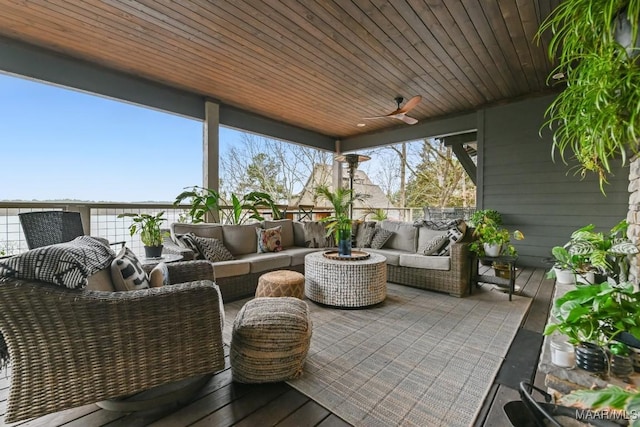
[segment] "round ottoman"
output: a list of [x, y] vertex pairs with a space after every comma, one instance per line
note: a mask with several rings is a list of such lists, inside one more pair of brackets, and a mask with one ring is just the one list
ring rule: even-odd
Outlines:
[[309, 347], [312, 333], [312, 328], [307, 303], [295, 297], [284, 297], [280, 298], [258, 298], [248, 301], [237, 314], [233, 325], [230, 349], [230, 359], [233, 380], [242, 383], [255, 383], [278, 382], [296, 378], [301, 374]]
[[304, 291], [305, 279], [304, 275], [298, 272], [286, 270], [277, 270], [261, 275], [258, 281], [258, 285], [256, 290], [255, 297], [294, 297], [302, 299], [304, 295]]

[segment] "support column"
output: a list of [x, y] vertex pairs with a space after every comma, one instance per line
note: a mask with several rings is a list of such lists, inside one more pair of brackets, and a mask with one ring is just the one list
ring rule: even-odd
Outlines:
[[[203, 129], [204, 130], [203, 141], [203, 187], [219, 192], [219, 104], [209, 101], [205, 101], [205, 117]], [[206, 222], [220, 222], [219, 215], [216, 213], [212, 215], [207, 215]]]
[[343, 186], [343, 163], [335, 160], [336, 157], [341, 154], [341, 147], [340, 140], [336, 140], [335, 145], [333, 161], [333, 169], [332, 182], [333, 190], [335, 191]]

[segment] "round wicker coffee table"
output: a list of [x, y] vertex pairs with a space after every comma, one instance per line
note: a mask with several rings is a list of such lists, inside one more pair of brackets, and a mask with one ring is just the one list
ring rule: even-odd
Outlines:
[[382, 302], [386, 297], [387, 279], [386, 258], [381, 255], [372, 253], [368, 259], [354, 261], [350, 260], [334, 260], [325, 257], [322, 252], [315, 252], [305, 256], [305, 295], [311, 300], [323, 304], [339, 307], [346, 307], [351, 308], [368, 306]]

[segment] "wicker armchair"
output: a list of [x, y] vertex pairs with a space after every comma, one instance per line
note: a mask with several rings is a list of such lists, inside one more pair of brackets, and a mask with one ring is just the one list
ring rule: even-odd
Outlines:
[[40, 282], [6, 279], [0, 279], [0, 331], [4, 336], [8, 347], [12, 369], [10, 393], [4, 422], [9, 423], [107, 399], [139, 392], [163, 384], [218, 371], [224, 367], [221, 302], [219, 289], [212, 281], [200, 279], [213, 277], [211, 264], [205, 261], [168, 263], [171, 281], [180, 284], [128, 292], [104, 292], [85, 290], [72, 290]]

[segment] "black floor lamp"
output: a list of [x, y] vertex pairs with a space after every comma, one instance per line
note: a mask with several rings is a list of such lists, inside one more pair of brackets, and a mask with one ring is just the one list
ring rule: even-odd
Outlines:
[[351, 219], [353, 219], [353, 184], [355, 173], [360, 163], [370, 160], [372, 157], [360, 154], [352, 153], [350, 154], [344, 154], [336, 156], [335, 160], [340, 162], [344, 162], [348, 164], [350, 181], [351, 200], [349, 214]]

